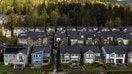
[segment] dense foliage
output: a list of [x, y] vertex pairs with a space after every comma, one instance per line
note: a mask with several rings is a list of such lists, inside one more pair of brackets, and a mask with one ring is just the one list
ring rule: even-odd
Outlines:
[[76, 26], [91, 26], [89, 25], [96, 26], [110, 26], [115, 27], [124, 26], [128, 26], [132, 25], [132, 20], [131, 22], [132, 16], [132, 12], [129, 7], [125, 7], [121, 4], [117, 2], [114, 0], [76, 0], [72, 2], [69, 3], [68, 0], [66, 1], [68, 2], [57, 2], [62, 0], [57, 0], [53, 1], [49, 0], [0, 0], [0, 13], [5, 13], [9, 16], [8, 18], [8, 22], [7, 27], [11, 28], [12, 29], [17, 26], [45, 26], [49, 25], [58, 26], [58, 25], [65, 26], [71, 26], [69, 25]]

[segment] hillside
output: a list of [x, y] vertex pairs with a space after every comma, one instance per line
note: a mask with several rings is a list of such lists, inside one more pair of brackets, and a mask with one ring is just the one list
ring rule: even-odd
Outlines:
[[127, 26], [131, 26], [132, 24], [132, 20], [131, 22], [132, 16], [132, 11], [130, 11], [130, 8], [126, 8], [124, 7], [125, 5], [124, 3], [119, 1], [119, 2], [115, 0], [64, 0], [66, 1], [58, 0], [18, 0], [0, 0], [0, 11], [1, 15], [3, 13], [7, 15], [8, 17], [7, 21], [9, 22], [5, 26], [11, 29], [18, 26], [34, 26], [32, 27], [41, 26], [63, 26], [107, 26], [116, 27]]
[[117, 6], [122, 6], [124, 5], [120, 2], [118, 2], [114, 0], [53, 0], [55, 1], [51, 0], [0, 0], [0, 13], [5, 12], [9, 12], [13, 10], [14, 8], [14, 6], [16, 6], [21, 9], [24, 9], [25, 5], [27, 7], [31, 5], [32, 6], [31, 9], [33, 9], [33, 8], [38, 6], [39, 5], [43, 3], [45, 3], [45, 5], [48, 5], [50, 3], [54, 4], [63, 3], [69, 3], [67, 4], [74, 3], [80, 3], [84, 5], [87, 3], [90, 3], [95, 4], [96, 3], [103, 4], [108, 7], [110, 5], [114, 6], [112, 7]]

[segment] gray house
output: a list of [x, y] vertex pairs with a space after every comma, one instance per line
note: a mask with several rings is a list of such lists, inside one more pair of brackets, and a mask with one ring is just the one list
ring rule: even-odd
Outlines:
[[122, 46], [119, 45], [117, 46], [106, 45], [102, 47], [102, 53], [104, 57], [104, 61], [107, 63], [118, 64], [124, 64], [125, 62], [125, 56], [126, 54]]
[[14, 68], [24, 68], [26, 64], [28, 64], [29, 59], [30, 49], [28, 46], [16, 45], [9, 45], [11, 46], [7, 46], [5, 49], [4, 54], [4, 65], [8, 65], [13, 64], [14, 66]]
[[132, 63], [132, 46], [128, 45], [129, 46], [123, 46], [124, 50], [126, 54], [126, 59], [125, 59], [127, 63]]
[[41, 26], [35, 28], [35, 32], [45, 32], [45, 27]]
[[98, 62], [101, 61], [101, 53], [100, 49], [96, 46], [82, 46], [83, 60], [83, 61], [85, 64], [90, 63]]
[[79, 65], [80, 63], [80, 59], [81, 55], [80, 48], [79, 46], [66, 46], [62, 45], [64, 46], [60, 46], [60, 59], [61, 63], [71, 63], [73, 65]]
[[19, 35], [18, 42], [20, 44], [24, 44], [32, 46], [33, 45], [46, 45], [47, 43], [47, 38], [44, 32], [25, 32], [27, 33], [22, 33]]

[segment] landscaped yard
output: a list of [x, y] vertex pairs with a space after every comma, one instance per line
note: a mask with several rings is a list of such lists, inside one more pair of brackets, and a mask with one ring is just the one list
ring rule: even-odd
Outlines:
[[31, 70], [29, 71], [4, 71], [0, 72], [0, 74], [41, 74], [43, 73], [39, 70]]
[[105, 68], [101, 65], [93, 65], [89, 64], [85, 66], [87, 70], [105, 70]]
[[40, 70], [36, 69], [29, 69], [29, 68], [25, 70], [19, 71], [14, 70], [13, 67], [14, 66], [10, 66], [0, 65], [0, 74], [42, 74], [42, 72]]
[[10, 66], [0, 65], [0, 71], [7, 70], [5, 71], [9, 70], [13, 70], [13, 66]]
[[130, 70], [130, 68], [126, 67], [128, 66], [124, 67], [120, 67], [111, 65], [107, 65], [108, 70]]
[[81, 68], [74, 68], [72, 67], [68, 64], [61, 64], [59, 68], [65, 70], [79, 70]]

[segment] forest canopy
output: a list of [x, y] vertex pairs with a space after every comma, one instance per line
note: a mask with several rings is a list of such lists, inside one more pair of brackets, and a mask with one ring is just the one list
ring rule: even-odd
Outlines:
[[124, 7], [123, 3], [118, 2], [114, 0], [53, 0], [55, 1], [49, 0], [0, 0], [0, 13], [3, 14], [7, 14], [8, 16], [8, 20], [7, 27], [13, 28], [19, 26], [34, 26], [32, 27], [41, 26], [47, 26], [51, 25], [56, 26], [94, 26], [109, 26], [114, 27], [127, 26], [131, 26], [132, 24], [132, 20], [131, 22], [132, 16], [132, 12], [130, 8], [128, 7]]

